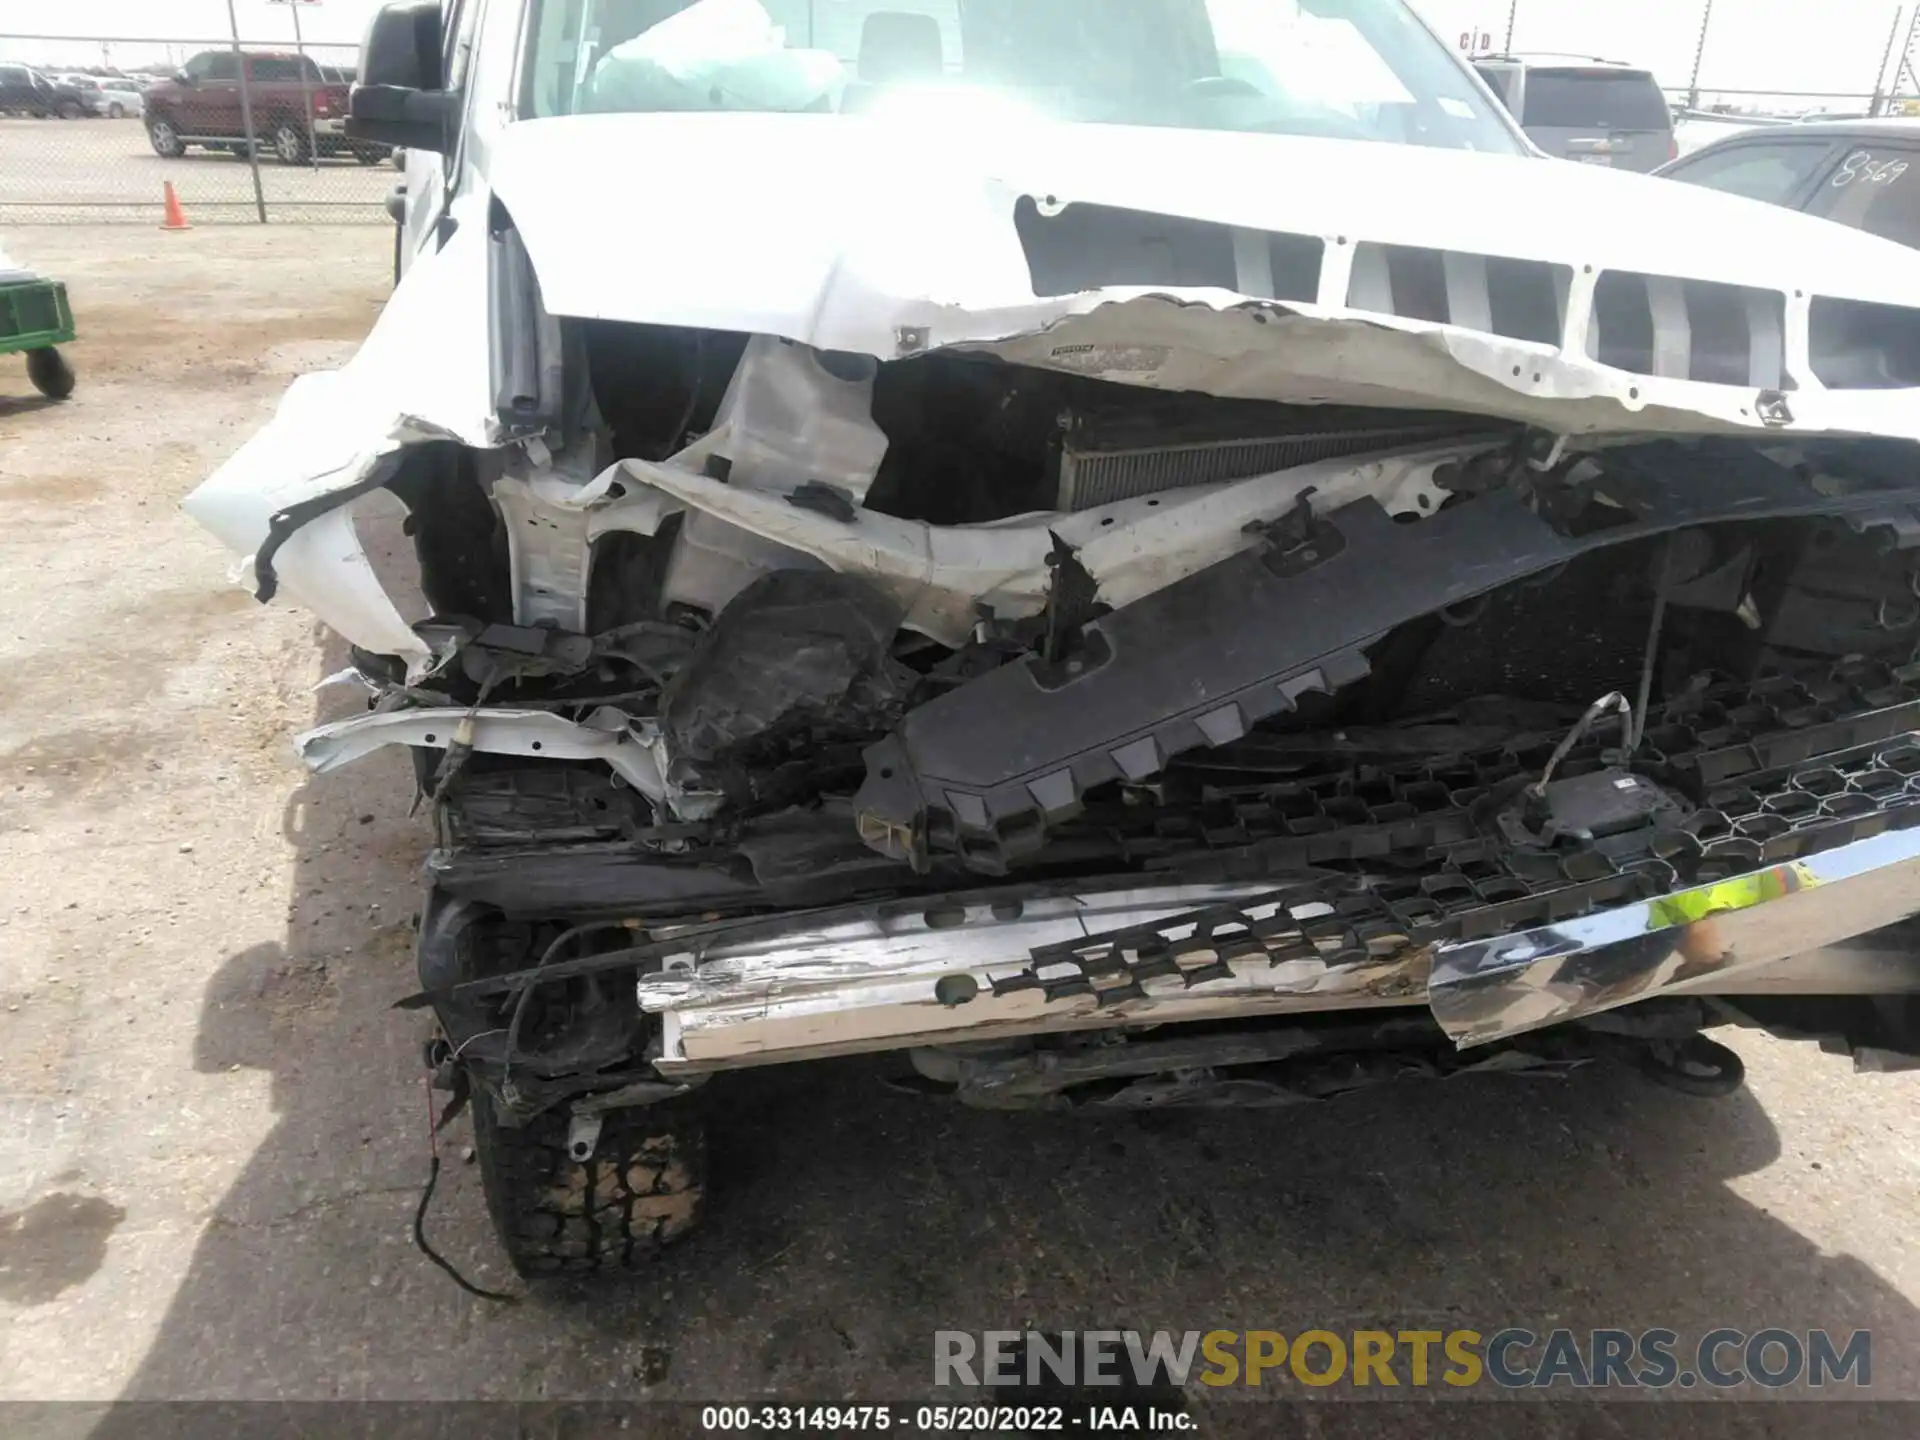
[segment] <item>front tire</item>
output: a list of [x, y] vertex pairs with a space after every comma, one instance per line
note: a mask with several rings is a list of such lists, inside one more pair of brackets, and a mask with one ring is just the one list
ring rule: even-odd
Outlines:
[[72, 394], [76, 381], [72, 368], [57, 348], [47, 347], [26, 351], [28, 379], [43, 395], [56, 400], [64, 400]]
[[276, 156], [282, 164], [295, 165], [303, 163], [308, 159], [310, 143], [302, 126], [291, 120], [281, 120], [272, 131], [271, 143]]
[[163, 158], [176, 159], [183, 155], [186, 147], [173, 123], [165, 119], [156, 119], [149, 122], [148, 129], [150, 144], [155, 153]]
[[527, 1278], [637, 1269], [695, 1226], [703, 1203], [706, 1171], [705, 1131], [696, 1113], [679, 1101], [607, 1112], [593, 1156], [583, 1162], [573, 1159], [567, 1149], [568, 1117], [564, 1108], [547, 1111], [517, 1129], [503, 1124], [490, 1097], [477, 1087], [472, 1101], [475, 1143], [488, 1210], [500, 1240], [516, 1270]]
[[108, 117], [114, 119], [120, 119], [125, 117], [126, 112], [123, 106], [115, 103], [109, 105], [107, 113]]

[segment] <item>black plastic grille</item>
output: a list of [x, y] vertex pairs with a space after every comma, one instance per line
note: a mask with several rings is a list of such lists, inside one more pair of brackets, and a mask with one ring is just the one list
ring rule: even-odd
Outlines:
[[[1498, 936], [1760, 868], [1920, 822], [1920, 669], [1849, 660], [1819, 678], [1772, 676], [1749, 685], [1703, 686], [1660, 710], [1633, 767], [1691, 799], [1680, 821], [1600, 844], [1533, 849], [1513, 846], [1493, 830], [1491, 814], [1536, 776], [1550, 739], [1402, 766], [1354, 766], [1257, 788], [1256, 795], [1217, 796], [1196, 814], [1159, 816], [1130, 845], [1188, 850], [1196, 843], [1234, 847], [1185, 873], [1225, 879], [1318, 868], [1250, 902], [1201, 909], [1160, 922], [1035, 949], [1026, 971], [993, 982], [996, 993], [1037, 987], [1050, 999], [1094, 993], [1103, 1005], [1143, 995], [1145, 979], [1177, 975], [1188, 986], [1228, 975], [1230, 961], [1264, 954], [1271, 964], [1314, 957], [1331, 966], [1378, 960], [1390, 985], [1393, 962], [1434, 943]], [[1559, 774], [1574, 775], [1603, 765], [1600, 740], [1575, 748]]]

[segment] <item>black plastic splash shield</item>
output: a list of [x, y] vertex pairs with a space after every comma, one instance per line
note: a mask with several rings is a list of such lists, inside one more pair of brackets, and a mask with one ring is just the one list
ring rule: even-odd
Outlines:
[[866, 751], [867, 778], [854, 803], [861, 839], [875, 850], [923, 867], [934, 852], [958, 852], [971, 868], [992, 873], [1045, 845], [1048, 829], [1078, 814], [1085, 792], [1108, 781], [1148, 779], [1183, 751], [1230, 743], [1268, 716], [1293, 709], [1303, 694], [1334, 691], [1369, 673], [1363, 646], [1408, 620], [1454, 605], [1596, 550], [1694, 523], [1835, 514], [1863, 527], [1911, 519], [1920, 488], [1863, 484], [1852, 496], [1823, 495], [1795, 473], [1751, 452], [1688, 451], [1662, 444], [1611, 462], [1601, 485], [1629, 519], [1599, 532], [1574, 537], [1555, 529], [1513, 488], [1486, 494], [1415, 524], [1398, 524], [1372, 499], [1352, 503], [1313, 523], [1308, 537], [1241, 552], [1094, 621], [1086, 628], [1077, 668], [1024, 657], [911, 711], [891, 735]]

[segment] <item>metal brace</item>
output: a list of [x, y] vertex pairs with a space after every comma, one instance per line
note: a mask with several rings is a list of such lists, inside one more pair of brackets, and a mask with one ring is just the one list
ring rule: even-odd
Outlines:
[[[1536, 434], [1528, 436], [1528, 452], [1525, 457], [1525, 463], [1536, 472], [1550, 473], [1558, 467], [1564, 457], [1569, 438], [1566, 433]], [[1548, 442], [1544, 451], [1539, 454], [1542, 439]]]
[[593, 1117], [596, 1121], [608, 1111], [663, 1102], [689, 1094], [705, 1081], [705, 1075], [695, 1075], [681, 1081], [637, 1081], [610, 1091], [598, 1092], [580, 1097], [573, 1102], [573, 1120], [576, 1125], [585, 1117]]
[[591, 1159], [596, 1149], [603, 1125], [603, 1116], [600, 1112], [576, 1110], [570, 1117], [568, 1130], [567, 1147], [570, 1158], [576, 1162], [583, 1163]]
[[1293, 576], [1310, 569], [1345, 550], [1345, 539], [1335, 526], [1316, 515], [1311, 503], [1318, 487], [1307, 487], [1298, 494], [1288, 510], [1272, 520], [1248, 522], [1242, 533], [1260, 536], [1268, 545], [1266, 564], [1278, 575]]

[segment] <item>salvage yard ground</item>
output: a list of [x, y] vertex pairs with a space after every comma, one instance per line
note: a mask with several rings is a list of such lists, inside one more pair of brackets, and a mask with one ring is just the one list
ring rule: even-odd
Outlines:
[[[293, 761], [287, 733], [352, 706], [350, 694], [313, 689], [342, 656], [293, 606], [256, 607], [177, 502], [266, 416], [291, 375], [344, 360], [374, 318], [388, 285], [389, 231], [281, 226], [160, 235], [131, 229], [21, 228], [3, 237], [17, 260], [68, 280], [83, 340], [72, 349], [80, 390], [65, 406], [40, 403], [12, 358], [0, 362], [0, 894], [0, 1397], [899, 1399], [925, 1391], [936, 1329], [1626, 1327], [1872, 1329], [1876, 1396], [1920, 1398], [1920, 1076], [1860, 1077], [1817, 1049], [1739, 1035], [1750, 1090], [1723, 1101], [1688, 1100], [1615, 1070], [1558, 1083], [1480, 1078], [1384, 1089], [1318, 1108], [1139, 1119], [976, 1114], [883, 1090], [867, 1061], [785, 1069], [717, 1086], [713, 1201], [705, 1230], [640, 1280], [498, 1306], [465, 1296], [410, 1249], [407, 1228], [427, 1162], [418, 1016], [387, 1008], [410, 989], [416, 863], [429, 840], [397, 753], [315, 780]], [[514, 1289], [485, 1222], [464, 1119], [442, 1141], [453, 1161], [430, 1223], [441, 1247], [484, 1285]], [[1904, 1432], [1902, 1418], [1828, 1410], [1823, 1430]]]

